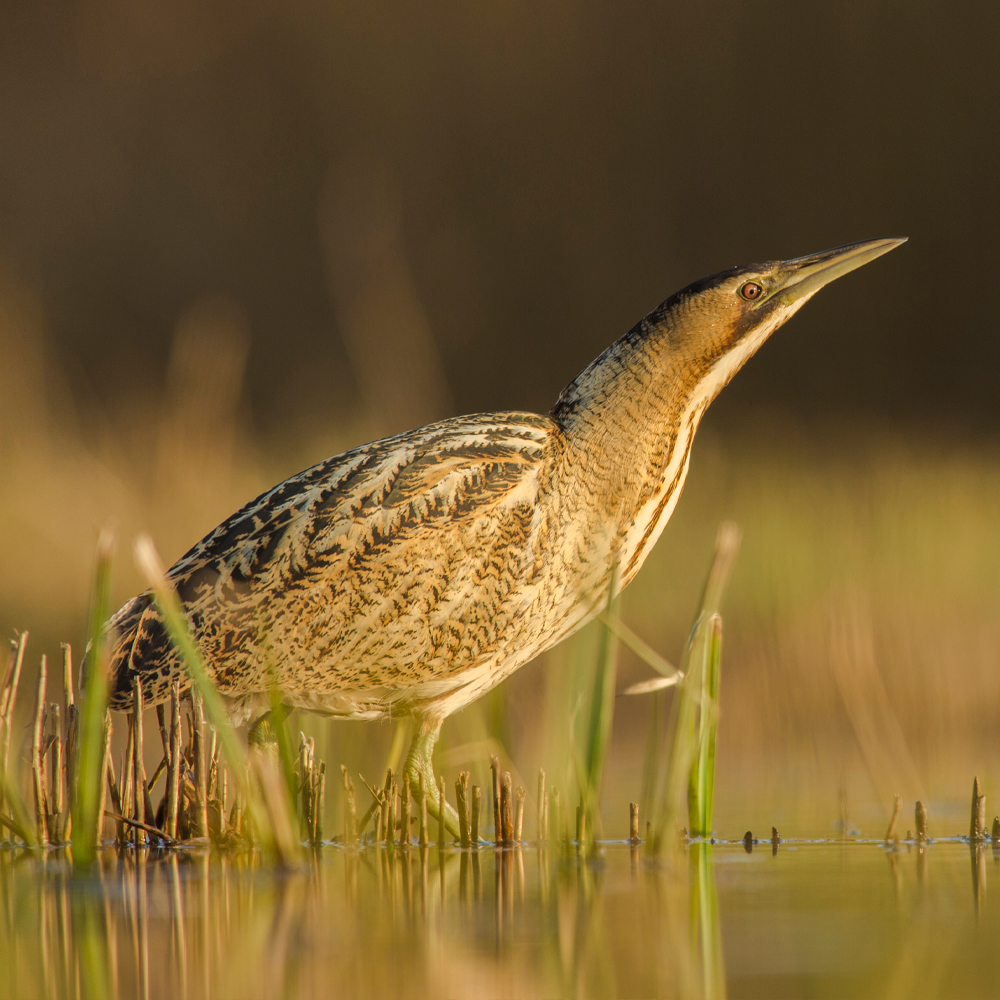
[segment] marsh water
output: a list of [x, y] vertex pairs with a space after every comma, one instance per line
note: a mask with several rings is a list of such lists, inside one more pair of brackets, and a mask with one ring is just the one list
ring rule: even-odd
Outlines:
[[606, 842], [585, 858], [571, 847], [462, 850], [323, 847], [298, 868], [281, 871], [256, 864], [251, 856], [220, 855], [206, 850], [104, 852], [92, 874], [76, 875], [60, 853], [0, 852], [3, 915], [0, 925], [0, 997], [295, 997], [600, 996], [935, 997], [1000, 995], [1000, 851], [954, 839], [890, 850], [874, 842], [758, 842], [749, 853], [743, 843], [694, 844], [668, 862], [650, 860], [642, 847]]

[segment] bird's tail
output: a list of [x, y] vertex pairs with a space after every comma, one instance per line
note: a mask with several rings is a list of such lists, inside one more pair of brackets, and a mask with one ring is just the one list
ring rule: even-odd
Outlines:
[[[171, 685], [176, 680], [180, 680], [182, 691], [190, 685], [189, 677], [173, 647], [150, 593], [146, 592], [133, 598], [117, 611], [105, 627], [105, 638], [109, 640], [110, 654], [108, 685], [108, 707], [114, 710], [127, 711], [132, 707], [134, 678], [138, 677], [142, 680], [145, 705], [153, 705], [169, 699]], [[88, 669], [91, 653], [88, 649], [83, 671]]]

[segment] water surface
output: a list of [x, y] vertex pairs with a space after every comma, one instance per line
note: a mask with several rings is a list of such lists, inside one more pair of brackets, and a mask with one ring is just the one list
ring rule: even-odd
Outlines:
[[742, 844], [693, 845], [671, 863], [650, 861], [642, 848], [607, 842], [588, 858], [573, 849], [368, 849], [358, 852], [327, 845], [296, 870], [275, 872], [250, 858], [194, 850], [136, 855], [105, 851], [94, 874], [77, 876], [58, 852], [1, 851], [0, 997], [386, 997], [505, 996], [956, 997], [1000, 995], [997, 938], [1000, 926], [1000, 853], [958, 840], [890, 851], [875, 843], [806, 842], [756, 845], [750, 854]]

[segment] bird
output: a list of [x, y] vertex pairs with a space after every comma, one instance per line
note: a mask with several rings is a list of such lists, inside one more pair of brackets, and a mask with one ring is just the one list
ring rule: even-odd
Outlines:
[[[808, 256], [734, 267], [690, 284], [655, 308], [567, 384], [548, 414], [502, 411], [450, 418], [348, 450], [294, 475], [251, 501], [196, 543], [167, 572], [233, 725], [267, 726], [275, 688], [286, 707], [333, 717], [364, 719], [414, 717], [414, 735], [402, 772], [415, 787], [423, 780], [432, 812], [441, 815], [431, 756], [443, 721], [592, 619], [638, 573], [679, 501], [689, 466], [695, 433], [709, 404], [763, 343], [825, 285], [902, 244], [904, 237], [857, 242]], [[130, 709], [134, 678], [141, 680], [147, 707], [168, 700], [174, 681], [185, 691], [192, 682], [167, 632], [151, 590], [126, 602], [107, 623], [110, 648], [109, 704], [116, 710]]]

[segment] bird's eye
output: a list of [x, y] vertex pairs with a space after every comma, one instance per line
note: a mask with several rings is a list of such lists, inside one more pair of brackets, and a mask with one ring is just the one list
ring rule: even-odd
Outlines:
[[744, 299], [752, 301], [757, 299], [762, 295], [763, 291], [761, 284], [752, 281], [744, 284], [740, 290], [740, 294]]

